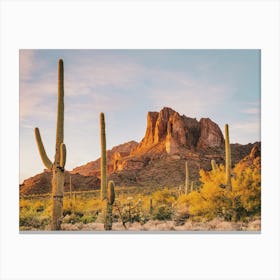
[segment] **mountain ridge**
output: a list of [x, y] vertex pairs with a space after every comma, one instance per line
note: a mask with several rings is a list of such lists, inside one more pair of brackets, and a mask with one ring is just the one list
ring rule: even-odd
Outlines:
[[[143, 138], [139, 143], [135, 141], [131, 141], [118, 145], [107, 151], [107, 169], [109, 180], [114, 180], [117, 185], [126, 186], [156, 186], [160, 187], [167, 186], [177, 186], [184, 183], [185, 162], [187, 159], [190, 171], [190, 176], [192, 180], [198, 180], [200, 168], [208, 170], [211, 168], [211, 159], [215, 159], [218, 164], [224, 164], [224, 137], [222, 132], [218, 125], [209, 118], [202, 118], [199, 120], [182, 115], [168, 107], [164, 107], [160, 112], [147, 112], [147, 125], [145, 134]], [[68, 171], [66, 175], [65, 190], [69, 190], [69, 176], [71, 176], [76, 190], [87, 190], [98, 189], [100, 185], [100, 158], [81, 166], [75, 167], [72, 171]], [[51, 181], [51, 174], [46, 171], [30, 178], [26, 179], [20, 187], [20, 193], [24, 195], [36, 193], [41, 193], [50, 192]], [[231, 144], [232, 158], [232, 164], [234, 165], [249, 155], [254, 147], [260, 148], [260, 142], [245, 144]]]

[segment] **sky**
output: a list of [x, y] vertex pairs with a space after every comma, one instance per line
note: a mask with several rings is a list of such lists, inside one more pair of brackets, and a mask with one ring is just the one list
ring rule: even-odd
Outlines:
[[107, 149], [132, 140], [140, 141], [145, 135], [147, 111], [159, 111], [164, 107], [170, 107], [182, 115], [194, 118], [208, 117], [218, 124], [223, 132], [225, 123], [229, 123], [230, 139], [231, 143], [246, 144], [261, 140], [260, 121], [261, 98], [260, 79], [260, 50], [20, 50], [19, 54], [20, 140], [20, 182], [43, 171], [44, 167], [39, 155], [34, 134], [34, 128], [39, 127], [46, 151], [50, 159], [54, 159], [56, 126], [57, 94], [57, 75], [58, 59], [64, 59], [64, 89], [65, 95], [64, 140], [67, 150], [66, 170], [71, 170], [75, 167], [96, 159], [100, 156], [99, 119], [100, 111], [105, 113]]

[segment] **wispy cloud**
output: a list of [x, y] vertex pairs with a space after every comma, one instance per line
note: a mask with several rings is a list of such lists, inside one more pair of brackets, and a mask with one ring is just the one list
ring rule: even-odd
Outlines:
[[[65, 102], [66, 106], [65, 119], [73, 125], [78, 125], [93, 122], [100, 111], [111, 112], [121, 112], [147, 105], [154, 110], [160, 110], [163, 106], [168, 106], [191, 117], [210, 117], [215, 116], [215, 111], [231, 96], [235, 89], [231, 84], [212, 82], [207, 78], [194, 77], [184, 71], [177, 69], [168, 69], [156, 67], [149, 67], [143, 64], [129, 61], [98, 61], [81, 59], [73, 62], [67, 62], [65, 66]], [[28, 54], [23, 61], [26, 66], [20, 86], [21, 97], [20, 108], [20, 117], [23, 124], [28, 125], [27, 120], [47, 121], [55, 118], [56, 106], [57, 80], [56, 65], [48, 66], [37, 58], [36, 68], [32, 62], [35, 54]], [[35, 79], [31, 77], [37, 70], [38, 64], [45, 74], [37, 75]], [[201, 65], [205, 72], [205, 64]]]
[[[105, 107], [108, 110], [121, 110], [125, 106], [130, 106], [131, 102], [128, 97], [120, 93], [122, 90], [132, 88], [137, 84], [137, 79], [140, 75], [140, 67], [135, 64], [127, 64], [115, 63], [113, 66], [108, 63], [104, 64], [93, 65], [89, 62], [82, 64], [80, 62], [70, 69], [65, 69], [65, 91], [68, 95], [64, 98], [75, 102], [71, 109], [72, 113], [75, 111], [83, 112], [87, 109], [102, 111]], [[33, 77], [37, 71], [37, 66], [44, 63], [37, 62], [36, 67], [33, 62], [34, 56], [34, 52], [28, 52], [23, 54], [20, 64], [21, 73], [20, 90], [20, 117], [21, 121], [29, 117], [49, 118], [51, 111], [49, 107], [51, 102], [55, 102], [55, 98], [57, 93], [57, 81], [56, 72], [52, 69], [45, 67], [44, 71], [44, 75], [36, 75], [36, 78]]]
[[31, 50], [20, 50], [20, 58], [19, 56], [20, 61], [20, 65], [19, 72], [21, 81], [25, 81], [30, 79], [34, 70], [35, 60], [35, 52]]
[[241, 112], [245, 114], [252, 115], [260, 115], [260, 109], [261, 111], [260, 105], [260, 101], [259, 103], [253, 102], [255, 103], [248, 103], [246, 104], [246, 108], [242, 109]]
[[212, 114], [227, 100], [231, 97], [235, 89], [231, 87], [224, 84], [211, 84], [208, 82], [201, 81], [193, 79], [188, 79], [182, 80], [178, 78], [171, 81], [177, 86], [173, 88], [168, 86], [164, 89], [160, 88], [155, 90], [151, 93], [150, 97], [157, 107], [162, 107], [167, 105], [181, 112], [185, 112], [188, 116], [197, 117], [207, 117]]
[[249, 120], [251, 121], [246, 120], [242, 122], [233, 122], [230, 126], [230, 130], [231, 130], [230, 134], [232, 144], [233, 143], [237, 143], [246, 144], [248, 143], [248, 139], [256, 139], [260, 140], [261, 126], [260, 119], [255, 119], [257, 120]]

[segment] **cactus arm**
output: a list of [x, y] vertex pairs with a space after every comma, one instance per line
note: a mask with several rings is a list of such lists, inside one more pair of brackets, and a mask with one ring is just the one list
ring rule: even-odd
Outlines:
[[107, 197], [107, 176], [106, 172], [107, 167], [106, 160], [106, 141], [105, 128], [105, 124], [104, 113], [100, 113], [100, 133], [101, 151], [101, 200], [106, 199]]
[[36, 141], [40, 155], [44, 165], [45, 165], [47, 169], [51, 169], [52, 167], [52, 163], [48, 157], [45, 151], [44, 145], [43, 145], [40, 133], [39, 128], [36, 127], [35, 130], [35, 135]]
[[63, 143], [61, 143], [60, 148], [60, 167], [64, 168], [65, 167], [66, 159], [66, 145]]
[[60, 162], [60, 146], [62, 142], [63, 144], [64, 138], [64, 70], [63, 61], [64, 60], [60, 59], [58, 65], [58, 93], [57, 114], [57, 118], [56, 139], [56, 146], [55, 161], [58, 165]]
[[112, 181], [110, 180], [108, 184], [108, 202], [110, 205], [114, 205], [113, 204], [115, 200], [115, 189], [114, 191], [115, 186], [114, 181]]
[[108, 199], [105, 208], [105, 218], [104, 229], [107, 230], [112, 230], [113, 216], [112, 216], [114, 200], [115, 200], [115, 194], [114, 187], [115, 185], [113, 181], [109, 181], [108, 186], [107, 193], [108, 191]]

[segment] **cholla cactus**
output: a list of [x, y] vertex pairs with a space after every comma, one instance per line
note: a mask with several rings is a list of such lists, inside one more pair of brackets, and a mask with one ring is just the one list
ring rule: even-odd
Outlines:
[[37, 144], [42, 161], [46, 168], [52, 170], [52, 209], [51, 230], [60, 230], [60, 226], [62, 218], [63, 200], [63, 196], [65, 176], [64, 170], [66, 159], [66, 147], [63, 142], [64, 134], [64, 76], [63, 61], [64, 60], [60, 59], [58, 65], [58, 97], [57, 118], [56, 137], [55, 158], [53, 164], [48, 157], [45, 150], [40, 134], [39, 128], [35, 127], [35, 135]]
[[226, 168], [226, 188], [228, 192], [232, 191], [231, 178], [231, 152], [229, 136], [229, 128], [227, 123], [225, 126], [225, 148], [226, 164], [225, 162]]
[[100, 113], [100, 130], [101, 152], [101, 189], [102, 211], [102, 218], [104, 225], [104, 229], [107, 230], [111, 230], [112, 228], [112, 212], [113, 206], [115, 199], [115, 192], [114, 190], [115, 186], [113, 181], [109, 181], [108, 186], [107, 188], [107, 176], [106, 143], [105, 124], [105, 120], [104, 113]]

